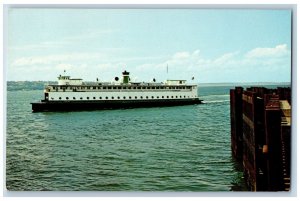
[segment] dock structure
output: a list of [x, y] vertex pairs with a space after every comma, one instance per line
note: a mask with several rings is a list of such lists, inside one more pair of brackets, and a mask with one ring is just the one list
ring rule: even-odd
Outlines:
[[262, 87], [250, 87], [245, 90], [241, 87], [230, 90], [231, 137], [231, 145], [233, 156], [243, 164], [244, 174], [247, 185], [251, 191], [289, 191], [290, 187], [290, 167], [291, 149], [290, 145], [291, 135], [291, 92], [290, 88], [285, 88], [279, 87], [276, 89], [269, 89]]

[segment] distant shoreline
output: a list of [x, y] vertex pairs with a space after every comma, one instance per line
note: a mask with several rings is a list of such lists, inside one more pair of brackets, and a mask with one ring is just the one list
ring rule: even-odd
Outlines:
[[280, 86], [284, 85], [291, 86], [292, 83], [290, 82], [241, 82], [237, 83], [198, 83], [198, 86], [229, 86], [263, 86], [276, 85], [280, 85]]
[[[20, 91], [39, 90], [43, 90], [46, 84], [55, 84], [58, 82], [54, 81], [7, 81], [7, 91]], [[197, 83], [199, 87], [205, 87], [232, 86], [232, 87], [239, 86], [271, 86], [269, 85], [276, 86], [291, 86], [291, 83], [287, 82], [246, 82], [244, 83]]]

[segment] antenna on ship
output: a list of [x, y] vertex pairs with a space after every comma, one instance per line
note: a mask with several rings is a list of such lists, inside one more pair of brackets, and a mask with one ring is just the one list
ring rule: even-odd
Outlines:
[[168, 62], [167, 64], [167, 68], [166, 66], [167, 74], [167, 81], [169, 79], [168, 76]]
[[168, 63], [167, 65], [167, 75], [168, 73]]

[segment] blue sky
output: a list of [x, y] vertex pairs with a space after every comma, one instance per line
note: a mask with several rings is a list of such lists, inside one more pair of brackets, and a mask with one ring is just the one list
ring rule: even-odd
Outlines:
[[56, 80], [58, 75], [62, 74], [64, 70], [73, 77], [91, 81], [97, 78], [103, 81], [111, 81], [115, 76], [119, 76], [123, 70], [129, 71], [133, 80], [138, 81], [148, 81], [155, 77], [159, 82], [168, 79], [190, 79], [195, 76], [195, 82], [204, 83], [237, 82], [289, 82], [291, 78], [291, 10], [218, 9], [49, 9], [45, 8], [39, 9], [9, 8], [8, 13], [7, 61], [6, 80]]

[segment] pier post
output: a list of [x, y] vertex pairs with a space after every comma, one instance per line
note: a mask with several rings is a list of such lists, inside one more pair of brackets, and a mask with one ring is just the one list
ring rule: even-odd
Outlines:
[[233, 155], [237, 160], [242, 159], [245, 179], [250, 190], [255, 191], [288, 191], [290, 188], [290, 159], [291, 151], [290, 147], [291, 133], [291, 125], [290, 88], [285, 88], [269, 89], [262, 87], [252, 87], [248, 88], [244, 91], [240, 86], [230, 90], [231, 140], [231, 146]]
[[230, 106], [231, 124], [231, 147], [233, 155], [238, 161], [242, 161], [243, 151], [243, 146], [242, 140], [243, 136], [242, 125], [242, 100], [243, 88], [241, 87], [236, 87], [235, 89], [231, 89], [230, 92], [230, 102], [231, 108]]
[[266, 134], [266, 144], [268, 148], [267, 167], [268, 175], [267, 173], [268, 189], [270, 191], [278, 191], [282, 189], [283, 189], [281, 162], [282, 155], [281, 157], [281, 138], [280, 134], [281, 130], [281, 117], [279, 101], [277, 98], [277, 100], [271, 99], [266, 106], [265, 110]]

